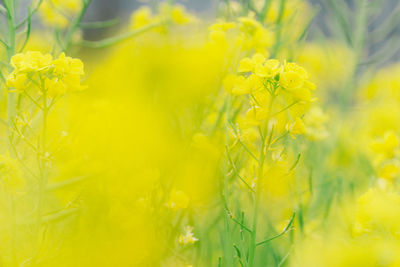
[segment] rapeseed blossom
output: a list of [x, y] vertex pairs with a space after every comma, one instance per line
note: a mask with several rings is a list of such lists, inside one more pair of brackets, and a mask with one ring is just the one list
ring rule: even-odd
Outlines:
[[39, 10], [39, 14], [44, 23], [49, 26], [59, 28], [63, 28], [67, 27], [70, 22], [71, 17], [77, 14], [82, 8], [84, 0], [43, 0], [40, 4]]
[[397, 39], [393, 27], [397, 13], [387, 14], [385, 10], [395, 10], [388, 1], [386, 6], [356, 0], [349, 9], [346, 1], [327, 1], [316, 4], [305, 0], [265, 0], [221, 1], [199, 13], [191, 1], [141, 1], [141, 6], [105, 21], [94, 19], [96, 0], [42, 0], [28, 1], [4, 0], [0, 5], [0, 16], [4, 25], [0, 30], [0, 259], [2, 266], [208, 266], [230, 267], [287, 266], [291, 267], [314, 266], [400, 266], [399, 250], [400, 104], [399, 65], [393, 55], [396, 49], [388, 49]]
[[62, 95], [69, 91], [79, 91], [84, 89], [80, 82], [82, 76], [84, 75], [83, 64], [79, 59], [74, 59], [70, 57], [66, 57], [64, 53], [61, 53], [59, 57], [55, 59], [49, 54], [44, 55], [40, 52], [34, 51], [27, 51], [29, 52], [17, 54], [11, 58], [10, 64], [14, 69], [7, 78], [7, 84], [10, 88], [22, 93], [27, 92], [31, 87], [35, 87], [41, 94], [46, 93], [47, 97], [54, 98]]

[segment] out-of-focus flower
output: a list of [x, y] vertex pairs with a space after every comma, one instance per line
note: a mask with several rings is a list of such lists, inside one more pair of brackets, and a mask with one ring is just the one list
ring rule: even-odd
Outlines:
[[302, 119], [298, 117], [297, 117], [294, 122], [291, 123], [287, 125], [287, 129], [290, 135], [293, 139], [296, 139], [295, 135], [301, 135], [306, 133], [306, 127]]
[[189, 226], [187, 226], [185, 230], [185, 233], [180, 235], [179, 238], [179, 243], [185, 245], [192, 244], [198, 241], [199, 240], [195, 237], [194, 236], [193, 231], [193, 227]]
[[39, 10], [39, 14], [44, 23], [47, 25], [58, 28], [63, 28], [67, 27], [70, 21], [71, 17], [77, 14], [81, 9], [83, 5], [82, 0], [44, 0], [41, 4]]

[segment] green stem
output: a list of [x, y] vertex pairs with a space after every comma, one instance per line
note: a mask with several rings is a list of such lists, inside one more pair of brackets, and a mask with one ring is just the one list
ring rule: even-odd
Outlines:
[[38, 191], [37, 210], [36, 225], [35, 234], [38, 239], [38, 251], [39, 249], [39, 240], [41, 221], [42, 223], [43, 204], [44, 196], [47, 184], [46, 156], [46, 142], [47, 120], [48, 115], [47, 96], [47, 92], [43, 89], [43, 100], [42, 107], [43, 105], [42, 116], [42, 130], [39, 155], [39, 163], [38, 161], [40, 172]]
[[[221, 192], [222, 199], [226, 213], [225, 211], [224, 216], [224, 225], [225, 223], [224, 232], [223, 245], [224, 259], [223, 257], [224, 266], [234, 266], [234, 253], [232, 243], [233, 243], [231, 233], [231, 227], [230, 222], [232, 215], [228, 205], [229, 190], [228, 183], [228, 175], [226, 174], [223, 176]], [[231, 110], [231, 102], [232, 100], [229, 94], [226, 101], [226, 113], [227, 119], [226, 124], [228, 123]], [[226, 125], [225, 130], [226, 140], [229, 140], [228, 133], [227, 128], [228, 130], [228, 125]]]
[[7, 11], [8, 34], [9, 36], [7, 51], [7, 54], [9, 61], [11, 58], [15, 53], [16, 34], [15, 29], [15, 24], [14, 20], [15, 14], [15, 4], [14, 0], [5, 0], [4, 3], [5, 3], [5, 7]]
[[[254, 266], [255, 257], [255, 253], [257, 245], [257, 241], [256, 240], [257, 236], [257, 232], [258, 214], [260, 202], [261, 192], [262, 179], [264, 170], [264, 163], [266, 154], [265, 149], [266, 146], [265, 141], [266, 143], [265, 137], [269, 135], [265, 134], [263, 135], [261, 131], [260, 134], [262, 141], [259, 158], [258, 167], [258, 173], [257, 182], [255, 190], [255, 201], [253, 213], [253, 219], [252, 230], [250, 240], [249, 254], [248, 265], [250, 267]], [[271, 97], [269, 102], [268, 111], [268, 115], [265, 124], [265, 132], [267, 133], [271, 116], [272, 107], [275, 96], [271, 94]], [[271, 138], [267, 141], [270, 142]]]
[[79, 26], [80, 28], [85, 29], [96, 29], [105, 28], [109, 27], [114, 26], [120, 22], [120, 20], [118, 19], [113, 19], [104, 21], [84, 22], [81, 22]]
[[279, 50], [279, 48], [281, 44], [282, 23], [283, 16], [285, 5], [286, 0], [281, 0], [279, 8], [279, 12], [278, 17], [276, 23], [276, 39], [275, 44], [273, 49], [273, 53], [272, 54], [275, 58]]
[[84, 15], [91, 2], [91, 0], [85, 0], [82, 8], [80, 12], [73, 22], [73, 23], [69, 30], [68, 31], [64, 40], [65, 42], [63, 49], [62, 47], [63, 52], [65, 52], [68, 50], [71, 45], [73, 40], [73, 36], [76, 31], [79, 27], [83, 18]]
[[30, 15], [28, 11], [28, 16], [23, 20], [15, 26], [15, 29], [19, 29], [21, 27], [27, 22], [29, 21], [27, 20], [30, 20], [32, 15], [33, 15], [37, 12], [43, 1], [44, 0], [39, 0], [36, 5], [37, 6], [33, 7], [33, 2], [32, 4], [30, 8], [29, 7], [30, 13]]
[[127, 40], [131, 38], [139, 35], [150, 30], [158, 27], [165, 23], [165, 21], [162, 21], [150, 24], [149, 24], [140, 28], [123, 34], [98, 41], [90, 41], [84, 40], [78, 43], [78, 45], [85, 47], [94, 48], [105, 48], [121, 42]]
[[355, 21], [355, 26], [353, 47], [355, 52], [354, 64], [353, 66], [351, 78], [347, 82], [342, 93], [341, 99], [341, 103], [343, 106], [343, 110], [346, 110], [352, 103], [357, 85], [357, 74], [362, 60], [365, 47], [366, 36], [368, 31], [368, 27], [367, 23], [368, 17], [368, 5], [367, 1], [363, 0], [356, 1], [357, 5], [357, 11]]
[[273, 0], [265, 0], [265, 2], [261, 11], [259, 15], [259, 20], [262, 24], [263, 23], [265, 19], [269, 9], [270, 5], [272, 1]]
[[294, 212], [291, 217], [288, 224], [287, 225], [282, 232], [272, 237], [260, 242], [256, 244], [256, 246], [260, 246], [261, 245], [269, 242], [282, 236], [288, 232], [292, 229], [291, 227], [293, 223], [295, 216], [296, 213]]
[[[7, 13], [8, 32], [7, 57], [9, 63], [15, 52], [16, 37], [15, 26], [15, 20], [14, 22], [15, 14], [15, 0], [5, 0], [4, 2]], [[9, 126], [13, 120], [15, 116], [16, 110], [16, 93], [8, 91], [4, 93], [7, 95], [7, 122]], [[12, 130], [8, 126], [7, 133], [9, 138], [7, 138], [8, 142], [8, 150], [11, 156], [13, 155], [12, 144], [12, 134], [13, 136]], [[10, 66], [8, 67], [10, 73], [12, 71], [12, 67]], [[4, 90], [8, 90], [6, 85]]]

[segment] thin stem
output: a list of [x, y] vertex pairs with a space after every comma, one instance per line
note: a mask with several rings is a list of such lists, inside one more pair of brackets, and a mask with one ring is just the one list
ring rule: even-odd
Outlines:
[[35, 14], [37, 12], [43, 1], [44, 0], [39, 0], [39, 1], [36, 6], [32, 9], [31, 8], [31, 12], [29, 17], [29, 13], [28, 12], [28, 16], [22, 21], [15, 26], [15, 29], [19, 29], [21, 27], [30, 19], [30, 16], [31, 16]]
[[11, 58], [15, 53], [16, 34], [14, 25], [15, 25], [14, 19], [15, 15], [15, 6], [14, 0], [6, 0], [5, 2], [4, 0], [6, 10], [7, 12], [8, 34], [8, 38], [10, 39], [8, 41], [7, 54], [9, 61]]
[[[40, 151], [38, 154], [39, 160], [38, 165], [39, 163], [40, 175], [38, 193], [37, 207], [36, 228], [35, 232], [39, 242], [40, 228], [42, 220], [43, 204], [44, 196], [47, 184], [46, 156], [46, 141], [47, 121], [48, 113], [47, 98], [47, 94], [46, 90], [43, 90], [43, 100], [42, 107], [43, 105], [42, 114], [42, 130], [40, 146]], [[39, 243], [38, 247], [39, 249]]]
[[259, 162], [259, 158], [257, 158], [245, 144], [239, 139], [238, 140], [238, 141], [243, 147], [249, 155], [253, 157], [257, 162]]
[[232, 159], [231, 158], [228, 148], [229, 147], [226, 147], [226, 151], [228, 159], [228, 160], [230, 163], [236, 175], [249, 189], [252, 192], [254, 192], [254, 189], [242, 178], [237, 169]]
[[252, 156], [258, 163], [259, 159], [253, 154], [255, 153], [252, 153], [250, 149], [240, 140], [240, 137], [237, 131], [232, 122], [230, 122], [230, 124], [237, 137], [236, 139], [238, 143], [240, 143], [249, 155]]
[[44, 110], [44, 107], [40, 104], [29, 94], [25, 91], [24, 90], [24, 94], [38, 107], [42, 110]]
[[88, 41], [84, 40], [76, 44], [78, 45], [91, 48], [105, 48], [121, 42], [127, 40], [131, 38], [139, 35], [150, 30], [160, 26], [166, 22], [163, 21], [151, 24], [142, 27], [136, 30], [113, 37], [109, 38], [99, 41]]
[[259, 18], [260, 22], [263, 22], [265, 19], [269, 9], [270, 5], [272, 1], [273, 0], [265, 0], [265, 2], [261, 11], [259, 14]]
[[2, 83], [6, 83], [6, 79], [4, 75], [1, 71], [0, 69], [0, 79], [4, 82]]
[[[15, 15], [15, 0], [5, 0], [4, 3], [7, 12], [8, 34], [8, 40], [7, 53], [8, 63], [11, 59], [15, 52], [16, 36], [15, 27], [15, 23], [14, 19]], [[15, 117], [16, 111], [16, 97], [15, 92], [8, 91], [6, 92], [7, 98], [7, 121], [10, 126]], [[6, 128], [8, 129], [7, 133], [9, 138], [8, 139], [8, 150], [11, 156], [13, 155], [12, 144], [12, 133], [10, 128]], [[10, 65], [8, 69], [10, 73], [12, 69]]]
[[30, 6], [28, 9], [28, 15], [27, 26], [25, 38], [24, 42], [19, 51], [20, 52], [22, 52], [26, 46], [29, 40], [31, 29], [31, 18], [32, 14]]
[[15, 146], [12, 143], [12, 147], [15, 155], [16, 155], [16, 159], [20, 162], [21, 166], [24, 167], [27, 172], [29, 172], [30, 175], [32, 175], [32, 177], [39, 178], [35, 173], [33, 173], [25, 163], [18, 154], [18, 153]]
[[277, 55], [279, 47], [281, 46], [281, 40], [282, 26], [282, 22], [283, 16], [286, 0], [280, 0], [279, 12], [278, 17], [276, 23], [277, 28], [276, 31], [276, 40], [273, 51], [272, 55], [275, 56]]
[[105, 21], [84, 22], [81, 22], [79, 26], [80, 28], [85, 29], [94, 29], [105, 28], [113, 26], [120, 22], [120, 20], [116, 18], [113, 19]]
[[[258, 167], [257, 182], [255, 190], [255, 201], [253, 215], [253, 223], [251, 236], [250, 241], [249, 253], [248, 266], [253, 267], [255, 260], [255, 252], [257, 244], [256, 241], [257, 233], [258, 213], [260, 201], [261, 193], [262, 178], [264, 173], [264, 163], [266, 154], [265, 149], [266, 145], [265, 142], [265, 138], [268, 134], [264, 134], [263, 135], [261, 131], [260, 134], [262, 141], [260, 152], [259, 161]], [[267, 131], [269, 126], [269, 122], [271, 117], [272, 106], [275, 98], [271, 93], [271, 97], [269, 102], [267, 118], [265, 122], [265, 131]], [[271, 136], [269, 137], [269, 144], [271, 140]]]
[[246, 226], [242, 223], [236, 219], [231, 215], [230, 216], [231, 220], [233, 221], [242, 227], [242, 228], [250, 233], [252, 233], [251, 229]]
[[289, 131], [286, 131], [285, 133], [278, 137], [273, 140], [272, 140], [271, 144], [273, 144], [280, 140], [281, 139], [285, 137], [289, 134]]
[[6, 49], [8, 48], [8, 46], [7, 42], [1, 39], [0, 38], [0, 43], [3, 44]]
[[68, 50], [72, 43], [73, 36], [76, 31], [81, 23], [82, 20], [85, 13], [91, 2], [91, 0], [85, 0], [82, 8], [80, 12], [73, 22], [73, 23], [69, 30], [68, 31], [64, 41], [65, 41], [65, 44], [63, 48], [62, 47], [63, 52], [66, 52]]
[[256, 244], [256, 246], [260, 246], [261, 245], [269, 242], [282, 236], [288, 232], [292, 229], [291, 227], [293, 223], [295, 216], [296, 213], [294, 211], [290, 219], [288, 224], [286, 226], [282, 232], [270, 238], [260, 242]]
[[297, 100], [293, 102], [281, 110], [271, 115], [271, 117], [273, 117], [287, 110], [299, 102], [299, 100]]

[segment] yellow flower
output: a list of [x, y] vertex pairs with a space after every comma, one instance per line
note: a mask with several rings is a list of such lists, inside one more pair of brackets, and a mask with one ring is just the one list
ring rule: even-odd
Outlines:
[[285, 63], [282, 72], [281, 72], [279, 81], [281, 86], [286, 89], [289, 90], [298, 89], [304, 86], [308, 89], [315, 89], [315, 87], [312, 83], [308, 82], [307, 83], [308, 75], [308, 74], [306, 70], [298, 65], [294, 63]]
[[[231, 89], [230, 93], [234, 95], [239, 95], [248, 94], [254, 91], [256, 91], [262, 88], [263, 84], [262, 85], [262, 80], [257, 76], [253, 74], [252, 74], [248, 77], [240, 76], [236, 76], [233, 80], [229, 81], [227, 79], [226, 84], [228, 87], [230, 82], [233, 86]], [[233, 78], [228, 78], [231, 79]]]
[[304, 79], [299, 73], [292, 71], [285, 71], [281, 72], [279, 80], [281, 86], [286, 89], [289, 90], [297, 89], [301, 88], [304, 84]]
[[238, 68], [238, 72], [249, 72], [253, 71], [254, 67], [254, 63], [252, 59], [247, 57], [241, 60]]
[[187, 226], [185, 230], [185, 234], [181, 234], [179, 237], [179, 243], [184, 245], [191, 244], [192, 244], [199, 240], [194, 236], [193, 232], [193, 227], [189, 226]]
[[67, 89], [65, 83], [57, 78], [51, 78], [53, 79], [46, 78], [45, 81], [45, 87], [47, 92], [47, 96], [51, 98], [55, 98], [60, 96], [66, 93]]
[[380, 233], [389, 233], [397, 237], [400, 233], [400, 196], [392, 192], [375, 188], [370, 189], [363, 195], [358, 198], [356, 218], [354, 229], [356, 235]]
[[378, 170], [378, 177], [381, 178], [385, 179], [389, 181], [393, 181], [400, 173], [400, 166], [398, 162], [395, 162], [391, 161], [383, 164]]
[[263, 54], [259, 53], [257, 53], [253, 55], [252, 59], [255, 65], [258, 64], [263, 64], [265, 62], [266, 58]]
[[39, 10], [39, 15], [45, 24], [59, 28], [65, 28], [69, 23], [71, 17], [75, 15], [81, 10], [82, 6], [82, 0], [44, 0], [41, 4]]
[[231, 93], [233, 88], [234, 87], [236, 82], [237, 76], [233, 74], [229, 74], [224, 78], [223, 82], [223, 86], [226, 92]]
[[397, 136], [394, 132], [390, 131], [384, 134], [383, 138], [380, 138], [374, 141], [371, 145], [372, 150], [377, 153], [380, 154], [385, 157], [390, 158], [394, 156], [395, 152], [399, 145], [399, 140]]
[[84, 74], [83, 65], [82, 61], [78, 59], [69, 57], [66, 56], [65, 53], [61, 53], [58, 58], [54, 60], [52, 64], [54, 65], [54, 73], [57, 75], [65, 75], [67, 74], [82, 75]]
[[166, 2], [164, 2], [160, 4], [159, 13], [161, 14], [159, 15], [161, 18], [170, 19], [172, 23], [174, 23], [178, 25], [182, 25], [195, 21], [195, 20], [194, 16], [190, 14], [186, 11], [184, 6], [176, 4], [177, 5], [172, 5]]
[[63, 28], [67, 27], [68, 23], [68, 19], [54, 9], [52, 5], [49, 1], [44, 1], [41, 5], [39, 11], [39, 15], [43, 22], [49, 26], [53, 26], [57, 28]]
[[257, 64], [255, 68], [255, 74], [261, 77], [271, 78], [275, 76], [279, 73], [280, 69], [280, 64], [278, 60], [274, 59], [269, 59], [271, 60], [267, 60], [264, 64]]
[[68, 57], [63, 53], [57, 58], [53, 60], [51, 55], [33, 51], [27, 51], [29, 52], [17, 54], [11, 58], [10, 64], [15, 69], [7, 78], [7, 86], [13, 88], [18, 92], [22, 92], [30, 85], [35, 85], [40, 93], [48, 92], [47, 96], [52, 98], [53, 97], [60, 96], [68, 91], [78, 91], [84, 89], [80, 81], [81, 77], [84, 73], [82, 60]]
[[227, 39], [226, 32], [222, 30], [213, 30], [209, 32], [209, 37], [212, 42], [216, 44], [226, 44]]
[[52, 61], [52, 57], [49, 53], [44, 55], [40, 52], [34, 51], [29, 51], [25, 53], [19, 53], [13, 56], [10, 61], [10, 65], [18, 72], [30, 72], [34, 71], [38, 72], [40, 71], [44, 71], [51, 65]]
[[298, 65], [295, 63], [286, 63], [284, 66], [284, 71], [292, 71], [296, 73], [302, 77], [305, 80], [309, 78], [307, 71], [302, 67]]
[[311, 97], [311, 92], [307, 88], [303, 87], [299, 88], [293, 89], [289, 92], [294, 96], [295, 99], [302, 101], [306, 101], [306, 102], [314, 100]]
[[252, 74], [248, 77], [247, 78], [243, 76], [229, 76], [225, 79], [224, 83], [225, 89], [228, 93], [229, 92], [234, 95], [241, 95], [248, 94], [259, 89], [262, 85], [262, 81], [256, 76]]
[[302, 119], [298, 117], [297, 117], [293, 123], [289, 124], [287, 124], [286, 128], [289, 133], [293, 139], [296, 139], [295, 135], [301, 135], [306, 133], [306, 128], [304, 123]]
[[21, 93], [28, 87], [29, 83], [26, 73], [20, 73], [12, 72], [7, 78], [7, 86], [10, 88], [14, 88], [16, 91]]
[[217, 30], [226, 31], [232, 29], [236, 27], [236, 24], [233, 22], [225, 22], [221, 21], [223, 22], [217, 22], [210, 26], [209, 29], [210, 31]]
[[153, 21], [151, 9], [150, 8], [145, 6], [138, 9], [134, 12], [132, 14], [130, 20], [130, 24], [132, 29], [135, 29], [140, 28], [149, 24]]
[[193, 16], [191, 14], [187, 13], [184, 7], [180, 5], [174, 5], [171, 10], [171, 18], [173, 22], [179, 25], [181, 25], [189, 23], [195, 20]]
[[262, 26], [259, 22], [251, 18], [247, 17], [241, 17], [237, 20], [240, 22], [240, 27], [242, 31], [250, 33], [254, 32], [254, 31]]
[[261, 78], [254, 74], [252, 74], [246, 79], [245, 88], [246, 86], [246, 91], [250, 92], [249, 93], [257, 91], [262, 89], [263, 87], [263, 82]]
[[304, 117], [304, 121], [306, 125], [306, 131], [307, 137], [308, 137], [313, 140], [320, 140], [328, 136], [328, 132], [325, 126], [326, 122], [328, 121], [328, 117], [321, 108], [315, 106], [309, 109]]
[[242, 17], [238, 19], [240, 26], [240, 32], [245, 36], [243, 45], [245, 50], [255, 50], [259, 52], [265, 51], [266, 48], [270, 47], [273, 43], [273, 34], [266, 29], [257, 21], [251, 18], [247, 17]]
[[245, 118], [246, 122], [250, 124], [251, 125], [260, 125], [262, 121], [264, 121], [268, 116], [268, 109], [259, 107], [255, 106], [257, 107], [253, 107], [246, 112]]
[[259, 136], [259, 132], [256, 128], [252, 127], [251, 127], [243, 129], [240, 133], [240, 139], [243, 143], [252, 144], [256, 142], [258, 140]]
[[260, 53], [256, 53], [250, 58], [247, 57], [241, 60], [239, 65], [238, 72], [253, 72], [256, 65], [259, 65], [264, 63], [265, 61], [265, 56]]
[[64, 82], [68, 90], [75, 91], [79, 91], [85, 88], [81, 86], [80, 81], [81, 77], [84, 73], [84, 68], [83, 64], [81, 60], [69, 57], [66, 57], [63, 52], [59, 57], [59, 58], [53, 61], [54, 69], [54, 74], [60, 79]]

